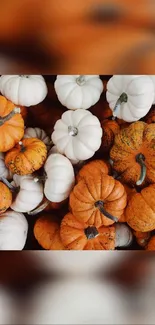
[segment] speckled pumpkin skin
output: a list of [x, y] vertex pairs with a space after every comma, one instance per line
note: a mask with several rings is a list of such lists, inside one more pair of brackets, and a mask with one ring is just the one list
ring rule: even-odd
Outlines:
[[152, 236], [145, 248], [145, 250], [150, 251], [155, 251], [155, 235], [153, 236]]
[[4, 213], [11, 205], [12, 201], [12, 194], [11, 192], [6, 185], [1, 182], [0, 183], [0, 214]]
[[76, 180], [79, 181], [84, 177], [87, 176], [92, 176], [92, 173], [94, 177], [99, 174], [101, 173], [106, 174], [110, 174], [111, 170], [110, 164], [106, 161], [102, 160], [94, 160], [87, 163], [87, 164], [82, 167], [76, 177]]
[[[8, 121], [7, 121], [2, 125], [0, 127], [0, 152], [5, 152], [9, 150], [14, 147], [16, 143], [20, 141], [24, 134], [24, 121], [21, 114], [17, 113]], [[4, 117], [14, 110], [15, 106], [16, 108], [17, 106], [13, 104], [13, 103], [2, 96], [0, 96], [0, 117]]]
[[103, 133], [102, 137], [102, 141], [100, 149], [101, 152], [109, 152], [114, 142], [115, 135], [120, 131], [120, 127], [116, 121], [106, 119], [101, 122], [101, 125]]
[[47, 149], [45, 144], [40, 140], [36, 138], [30, 138], [26, 139], [23, 139], [22, 142], [25, 148], [24, 152], [21, 151], [21, 148], [19, 144], [18, 144], [6, 154], [5, 161], [6, 165], [13, 174], [22, 175], [32, 174], [35, 171], [41, 168], [43, 165], [46, 159], [47, 155]]
[[69, 202], [71, 210], [74, 216], [80, 221], [84, 222], [88, 225], [93, 225], [97, 228], [103, 226], [101, 225], [107, 226], [112, 225], [114, 222], [101, 213], [97, 207], [95, 207], [95, 203], [100, 200], [104, 202], [104, 207], [106, 210], [108, 212], [119, 219], [123, 213], [127, 203], [127, 195], [123, 185], [117, 180], [112, 177], [102, 173], [98, 174], [94, 176], [92, 172], [92, 177], [85, 177], [80, 181], [78, 183], [74, 188], [70, 195]]
[[137, 193], [132, 196], [128, 203], [127, 207], [125, 211], [126, 221], [129, 225], [130, 227], [136, 231], [147, 232], [151, 231], [155, 229], [155, 184], [152, 184], [147, 187], [141, 190], [141, 193]]
[[112, 226], [108, 227], [100, 226], [102, 227], [97, 228], [98, 233], [99, 233], [97, 237], [90, 239], [87, 238], [84, 231], [87, 227], [87, 225], [81, 221], [81, 222], [76, 219], [71, 213], [68, 213], [63, 219], [61, 223], [60, 229], [60, 233], [61, 239], [63, 243], [67, 250], [114, 250], [115, 248], [115, 227]]
[[143, 122], [134, 122], [129, 127], [122, 130], [115, 137], [114, 145], [110, 152], [110, 156], [114, 163], [113, 167], [117, 172], [121, 174], [121, 180], [134, 186], [140, 177], [141, 169], [140, 164], [136, 161], [136, 157], [139, 153], [143, 154], [145, 158], [145, 162], [147, 170], [145, 180], [142, 185], [149, 183], [155, 183], [155, 124], [147, 124]]

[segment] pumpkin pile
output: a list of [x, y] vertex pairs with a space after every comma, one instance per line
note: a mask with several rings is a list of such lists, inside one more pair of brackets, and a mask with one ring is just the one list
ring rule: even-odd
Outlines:
[[0, 80], [0, 226], [0, 250], [27, 250], [41, 249], [48, 250], [116, 250], [125, 249], [129, 250], [138, 249], [155, 250], [155, 111], [155, 76], [137, 75], [124, 76], [74, 75], [45, 76], [35, 75], [1, 75]]

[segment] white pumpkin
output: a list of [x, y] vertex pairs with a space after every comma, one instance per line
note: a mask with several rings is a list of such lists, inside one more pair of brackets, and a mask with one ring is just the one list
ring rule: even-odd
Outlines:
[[50, 142], [51, 144], [50, 138], [44, 130], [37, 127], [33, 128], [29, 127], [30, 128], [26, 128], [24, 132], [24, 138], [37, 138], [44, 142], [44, 144], [48, 147], [50, 147]]
[[100, 147], [101, 146], [102, 130], [100, 123], [97, 117], [90, 112], [85, 110], [79, 110], [74, 111], [70, 110], [63, 113], [61, 119], [57, 121], [54, 127], [54, 131], [52, 135], [52, 141], [56, 146], [58, 151], [63, 154], [67, 157], [72, 160], [85, 160], [91, 158]]
[[131, 245], [133, 240], [133, 236], [132, 232], [129, 227], [125, 224], [121, 223], [117, 223], [115, 226], [116, 233], [115, 238], [115, 247], [127, 247]]
[[[50, 150], [48, 154], [51, 155], [49, 154], [55, 153], [59, 153], [59, 152], [56, 146], [53, 146]], [[74, 165], [75, 165], [79, 163], [81, 161], [77, 160], [71, 160], [70, 158], [70, 160], [73, 166]]]
[[2, 75], [0, 78], [0, 90], [2, 94], [16, 105], [27, 106], [27, 107], [38, 104], [44, 100], [47, 94], [47, 86], [43, 77], [44, 76], [38, 75]]
[[43, 184], [38, 181], [39, 182], [35, 182], [34, 179], [33, 175], [27, 175], [23, 176], [15, 175], [13, 177], [13, 182], [10, 184], [20, 189], [16, 197], [11, 206], [11, 209], [18, 212], [28, 212], [34, 209], [40, 204], [43, 199]]
[[13, 178], [13, 175], [12, 174], [6, 166], [5, 164], [5, 160], [4, 156], [5, 157], [4, 153], [0, 153], [0, 177], [3, 177], [9, 180]]
[[153, 103], [155, 96], [155, 90], [153, 82], [149, 76], [143, 75], [115, 75], [111, 77], [107, 84], [107, 88], [106, 97], [110, 107], [112, 110], [114, 116], [124, 120], [124, 121], [131, 122], [137, 121], [146, 115], [150, 109]]
[[74, 185], [75, 181], [74, 169], [71, 163], [67, 158], [60, 154], [51, 154], [48, 158], [44, 166], [45, 171], [47, 175], [47, 178], [45, 182], [44, 192], [46, 197], [49, 201], [56, 202], [61, 202], [65, 200], [69, 195]]
[[16, 212], [12, 211], [8, 211], [0, 215], [0, 250], [21, 250], [24, 248], [27, 237], [28, 227], [28, 223], [24, 215], [21, 213]]
[[[155, 89], [155, 75], [150, 75], [148, 76], [152, 78], [150, 79], [153, 81], [154, 87], [154, 91]], [[155, 104], [155, 96], [154, 94], [154, 99], [153, 104]]]
[[100, 75], [58, 75], [54, 84], [54, 87], [58, 98], [62, 105], [63, 105], [69, 109], [75, 110], [80, 108], [81, 109], [88, 109], [92, 106], [97, 103], [100, 98], [100, 96], [103, 91], [103, 83], [99, 76]]

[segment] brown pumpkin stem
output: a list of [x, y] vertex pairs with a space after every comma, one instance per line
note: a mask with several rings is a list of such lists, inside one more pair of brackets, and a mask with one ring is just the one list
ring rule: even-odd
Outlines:
[[109, 160], [108, 160], [110, 165], [113, 167], [114, 162], [113, 161], [110, 157]]
[[34, 178], [34, 182], [42, 181], [46, 181], [47, 177], [47, 175], [43, 175], [45, 176], [38, 176]]
[[50, 201], [46, 200], [42, 205], [35, 209], [27, 213], [29, 215], [35, 215], [41, 212], [49, 205]]
[[139, 153], [136, 157], [136, 162], [138, 162], [140, 164], [141, 168], [141, 172], [139, 180], [136, 182], [136, 185], [140, 185], [144, 182], [146, 175], [146, 166], [144, 162], [145, 161], [145, 157], [144, 155], [140, 153], [140, 155]]
[[21, 152], [25, 152], [26, 150], [25, 146], [24, 146], [22, 141], [18, 141], [20, 142], [18, 143], [20, 146], [20, 150]]
[[13, 192], [18, 192], [19, 190], [19, 188], [12, 185], [6, 178], [2, 177], [1, 176], [0, 181], [1, 181]]
[[77, 84], [80, 86], [82, 86], [85, 82], [85, 76], [84, 75], [80, 75], [76, 80]]
[[13, 110], [7, 115], [3, 117], [0, 117], [0, 126], [1, 126], [6, 122], [10, 120], [14, 115], [21, 112], [21, 109], [17, 107], [15, 107], [14, 110]]
[[86, 235], [87, 239], [92, 239], [98, 236], [99, 234], [98, 229], [97, 231], [96, 227], [92, 226], [87, 227], [84, 231], [85, 235]]
[[95, 202], [95, 207], [99, 209], [102, 214], [111, 220], [115, 222], [118, 222], [118, 218], [112, 215], [108, 212], [105, 210], [104, 206], [104, 202], [100, 200]]
[[122, 93], [118, 99], [115, 105], [113, 112], [113, 118], [111, 119], [115, 120], [117, 116], [118, 115], [116, 115], [121, 106], [122, 103], [126, 103], [128, 101], [128, 97], [126, 93]]

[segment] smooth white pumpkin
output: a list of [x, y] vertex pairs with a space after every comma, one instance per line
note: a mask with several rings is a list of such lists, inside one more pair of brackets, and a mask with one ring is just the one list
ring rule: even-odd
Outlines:
[[30, 128], [26, 128], [24, 132], [24, 138], [37, 138], [44, 142], [44, 143], [49, 149], [50, 145], [50, 138], [47, 134], [43, 129], [37, 127], [33, 128], [29, 127]]
[[115, 247], [126, 247], [130, 246], [133, 240], [133, 235], [131, 230], [127, 225], [122, 223], [119, 223], [115, 225], [116, 234], [115, 235]]
[[100, 75], [58, 75], [54, 84], [54, 87], [58, 98], [62, 105], [63, 105], [69, 109], [75, 110], [80, 108], [81, 109], [88, 109], [92, 106], [97, 103], [100, 98], [100, 96], [103, 91], [103, 83], [99, 76]]
[[67, 158], [60, 154], [51, 154], [48, 158], [44, 166], [45, 171], [47, 175], [47, 180], [46, 178], [44, 189], [44, 193], [46, 197], [49, 201], [56, 202], [61, 202], [65, 200], [69, 195], [74, 185], [75, 181], [74, 169], [71, 163]]
[[63, 113], [60, 120], [57, 121], [54, 127], [54, 131], [52, 134], [52, 141], [56, 146], [58, 151], [63, 154], [67, 157], [72, 160], [85, 160], [91, 158], [100, 147], [101, 146], [102, 130], [100, 123], [97, 117], [90, 112], [85, 110], [80, 109], [75, 111], [69, 110]]
[[0, 177], [3, 177], [9, 180], [13, 178], [13, 175], [12, 174], [6, 166], [5, 163], [4, 153], [0, 153]]
[[45, 98], [47, 94], [48, 90], [47, 91], [47, 86], [43, 77], [44, 76], [38, 75], [2, 75], [0, 78], [0, 91], [3, 95], [4, 96], [15, 104], [18, 105], [25, 106], [29, 107], [30, 106], [36, 105], [43, 101]]
[[13, 177], [13, 181], [11, 184], [16, 187], [19, 187], [19, 191], [16, 197], [11, 206], [11, 209], [18, 212], [28, 212], [34, 209], [40, 204], [43, 199], [43, 186], [41, 182], [35, 182], [34, 180], [34, 176], [32, 175], [23, 175], [25, 176], [14, 175]]
[[[49, 155], [53, 153], [59, 153], [59, 152], [56, 146], [54, 146], [50, 149], [49, 154]], [[74, 165], [75, 165], [79, 163], [81, 161], [77, 160], [71, 160], [70, 158], [70, 160], [73, 166]]]
[[[154, 88], [154, 92], [155, 90], [155, 75], [149, 75], [149, 77], [151, 77], [152, 82], [153, 80]], [[153, 104], [155, 104], [155, 96], [154, 94], [154, 99]]]
[[0, 219], [0, 250], [21, 250], [24, 248], [27, 237], [28, 227], [28, 223], [24, 215], [21, 213], [16, 212], [12, 211], [8, 211], [3, 214], [1, 214]]
[[150, 109], [153, 103], [155, 95], [155, 90], [153, 82], [149, 76], [143, 75], [115, 75], [110, 78], [107, 84], [107, 88], [106, 97], [110, 107], [112, 110], [114, 116], [124, 120], [124, 121], [131, 122], [137, 121], [146, 115]]

